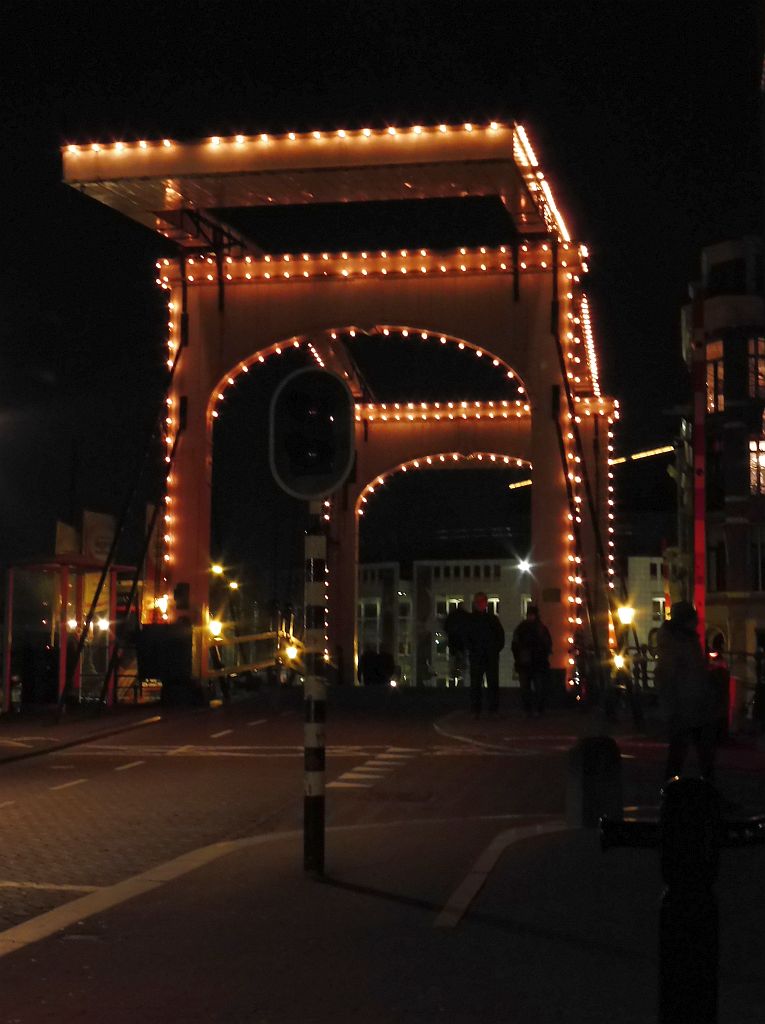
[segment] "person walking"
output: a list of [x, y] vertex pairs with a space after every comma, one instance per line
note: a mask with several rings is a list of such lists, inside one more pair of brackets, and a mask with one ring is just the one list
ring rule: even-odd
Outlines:
[[498, 617], [489, 611], [487, 594], [479, 592], [474, 595], [473, 608], [466, 635], [469, 658], [470, 682], [470, 704], [473, 715], [478, 719], [481, 709], [483, 682], [485, 677], [487, 692], [486, 704], [489, 715], [497, 714], [499, 706], [499, 655], [505, 644], [504, 630]]
[[513, 634], [511, 646], [520, 683], [522, 707], [527, 716], [544, 714], [546, 687], [552, 644], [549, 630], [540, 619], [537, 606], [530, 604], [527, 608], [526, 617], [516, 628]]
[[701, 775], [711, 782], [714, 770], [715, 750], [717, 727], [717, 699], [697, 630], [698, 619], [696, 611], [691, 602], [679, 601], [671, 606], [670, 617], [659, 629], [657, 636], [657, 660], [654, 679], [667, 732], [668, 744], [665, 779], [681, 774], [691, 744], [695, 748]]

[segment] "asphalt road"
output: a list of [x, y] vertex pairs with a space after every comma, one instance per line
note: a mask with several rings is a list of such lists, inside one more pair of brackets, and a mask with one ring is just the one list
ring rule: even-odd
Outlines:
[[[238, 704], [229, 709], [199, 712], [36, 758], [0, 766], [0, 812], [5, 840], [0, 846], [0, 931], [94, 889], [109, 885], [212, 842], [302, 827], [302, 722], [299, 707], [272, 710], [257, 704]], [[539, 766], [530, 773], [527, 758], [512, 757], [444, 737], [432, 728], [440, 712], [427, 709], [411, 718], [338, 709], [327, 727], [327, 825], [370, 824], [410, 817], [456, 818], [463, 815], [561, 812], [563, 796], [562, 782], [541, 786]], [[553, 762], [563, 755], [553, 750]]]
[[[460, 1021], [654, 1021], [655, 918], [659, 888], [658, 869], [642, 850], [601, 856], [593, 834], [563, 832], [568, 750], [585, 720], [561, 715], [536, 724], [512, 714], [483, 731], [463, 715], [428, 701], [406, 707], [331, 707], [327, 731], [327, 873], [323, 885], [302, 872], [302, 708], [254, 701], [226, 709], [198, 711], [32, 759], [0, 765], [0, 801], [4, 838], [0, 846], [0, 1020], [6, 1024], [66, 1024], [86, 1018], [116, 1024], [175, 1020], [256, 1024]], [[734, 870], [726, 899], [737, 910], [726, 995], [735, 1010], [725, 1021], [747, 1022], [763, 988], [762, 973], [748, 954], [760, 917], [743, 927], [751, 903], [765, 898]], [[625, 803], [655, 803], [662, 749], [625, 735]], [[735, 855], [751, 879], [763, 877], [760, 853]]]

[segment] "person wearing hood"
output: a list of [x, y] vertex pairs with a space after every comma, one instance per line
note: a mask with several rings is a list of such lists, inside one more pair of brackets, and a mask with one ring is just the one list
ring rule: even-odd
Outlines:
[[690, 745], [695, 746], [701, 775], [711, 781], [714, 768], [717, 711], [715, 695], [709, 676], [705, 655], [697, 632], [698, 616], [691, 602], [680, 601], [672, 605], [669, 619], [659, 628], [657, 640], [658, 659], [654, 676], [659, 698], [659, 704], [666, 724], [669, 744], [667, 755], [665, 779], [681, 774]]

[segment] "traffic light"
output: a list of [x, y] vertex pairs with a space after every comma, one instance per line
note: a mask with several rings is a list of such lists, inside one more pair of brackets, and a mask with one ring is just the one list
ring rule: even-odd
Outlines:
[[352, 395], [342, 380], [326, 370], [307, 368], [293, 372], [280, 384], [271, 401], [269, 425], [269, 456], [272, 473], [278, 484], [290, 495], [303, 499], [320, 498], [334, 491], [348, 476], [354, 459], [354, 409]]

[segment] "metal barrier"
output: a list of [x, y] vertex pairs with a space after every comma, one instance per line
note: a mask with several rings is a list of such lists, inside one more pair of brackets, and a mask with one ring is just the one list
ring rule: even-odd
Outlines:
[[673, 778], [662, 788], [659, 820], [612, 819], [605, 816], [601, 818], [601, 846], [604, 851], [617, 846], [659, 849], [665, 889], [662, 900], [659, 929], [659, 1024], [716, 1024], [718, 1007], [718, 913], [714, 885], [717, 878], [720, 848], [765, 844], [765, 815], [732, 822], [722, 819], [719, 796], [711, 784], [703, 779]]
[[211, 666], [208, 672], [209, 678], [220, 678], [249, 673], [255, 674], [268, 669], [284, 666], [291, 670], [302, 671], [303, 642], [291, 633], [283, 630], [239, 636], [222, 636], [213, 638], [210, 649], [210, 660]]

